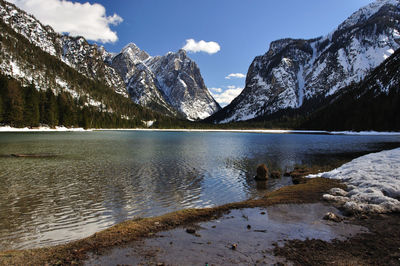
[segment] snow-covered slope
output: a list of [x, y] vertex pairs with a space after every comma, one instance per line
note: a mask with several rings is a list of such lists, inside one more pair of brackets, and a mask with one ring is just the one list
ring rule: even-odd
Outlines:
[[[118, 93], [128, 97], [123, 80], [120, 76], [113, 68], [106, 65], [103, 60], [103, 55], [100, 49], [95, 45], [91, 45], [82, 37], [70, 37], [56, 33], [50, 26], [44, 26], [35, 18], [6, 1], [0, 0], [0, 14], [1, 22], [11, 28], [17, 33], [22, 35], [32, 44], [51, 55], [56, 57], [60, 60], [87, 77], [103, 83], [112, 88]], [[30, 68], [23, 62], [17, 62], [3, 49], [2, 54], [3, 58], [11, 60], [14, 65], [14, 70], [10, 73], [10, 68], [5, 64], [0, 64], [0, 70], [4, 73], [20, 79], [23, 82], [29, 82], [33, 79], [34, 73], [25, 73], [24, 69]], [[16, 69], [22, 70], [17, 75]], [[65, 80], [60, 83], [67, 84]], [[6, 38], [4, 32], [2, 37]], [[44, 86], [38, 86], [39, 88]]]
[[333, 94], [351, 83], [360, 81], [372, 70], [392, 54], [400, 47], [400, 0], [379, 0], [359, 10], [352, 15], [332, 32], [324, 37], [308, 40], [283, 39], [271, 43], [269, 51], [264, 55], [256, 57], [249, 68], [247, 75], [245, 88], [239, 96], [212, 118], [216, 122], [226, 122], [246, 120], [265, 115], [271, 114], [277, 111], [288, 108], [300, 108], [305, 101], [315, 97], [328, 96]]
[[137, 64], [149, 58], [150, 57], [145, 51], [141, 50], [134, 44], [130, 43], [122, 49], [121, 53], [114, 56], [110, 62], [111, 66], [118, 71], [123, 78], [125, 82], [128, 82], [129, 78], [135, 73], [136, 69], [136, 64]]
[[[317, 104], [318, 109], [311, 113], [307, 113], [307, 117], [299, 127], [303, 129], [344, 130], [374, 130], [383, 131], [400, 130], [400, 48], [398, 50], [370, 73], [360, 82], [352, 84], [330, 96], [323, 99], [323, 101]], [[304, 106], [295, 112], [298, 114], [305, 114], [310, 105], [308, 102], [308, 106]]]
[[193, 120], [203, 119], [218, 111], [220, 108], [219, 104], [213, 98], [205, 85], [199, 69], [196, 63], [189, 58], [184, 50], [180, 49], [177, 53], [168, 53], [164, 56], [159, 56], [148, 59], [145, 63], [149, 67], [156, 77], [159, 90], [162, 92], [166, 100], [172, 107], [185, 115], [188, 119]]
[[136, 45], [131, 43], [124, 48], [120, 53], [112, 58], [111, 66], [117, 70], [124, 79], [127, 85], [127, 89], [132, 99], [137, 103], [147, 107], [161, 111], [168, 114], [179, 114], [190, 120], [197, 120], [206, 118], [219, 110], [220, 106], [213, 98], [206, 87], [202, 78], [198, 66], [186, 54], [185, 50], [180, 50], [176, 53], [170, 52], [163, 56], [150, 57], [147, 53], [139, 49]]
[[321, 177], [342, 180], [348, 187], [348, 191], [337, 188], [331, 190], [329, 194], [324, 195], [324, 199], [335, 201], [342, 205], [347, 211], [354, 212], [379, 213], [396, 212], [400, 212], [400, 175], [399, 171], [400, 167], [400, 148], [397, 149], [369, 154], [358, 158], [332, 171], [308, 177]]
[[[93, 80], [106, 85], [125, 97], [129, 97], [136, 103], [172, 116], [180, 116], [192, 120], [196, 120], [205, 118], [219, 110], [220, 106], [216, 102], [206, 88], [197, 65], [183, 53], [169, 53], [165, 56], [152, 58], [145, 52], [132, 43], [123, 48], [120, 54], [111, 54], [102, 47], [90, 44], [82, 37], [72, 37], [56, 33], [50, 26], [44, 26], [35, 18], [6, 1], [0, 0], [0, 12], [1, 22], [23, 36], [32, 44], [76, 70], [80, 73]], [[18, 79], [24, 84], [34, 82], [37, 87], [43, 89], [52, 88], [53, 90], [62, 89], [70, 90], [75, 95], [79, 94], [66, 78], [56, 77], [52, 80], [47, 77], [46, 71], [39, 70], [26, 60], [18, 55], [13, 56], [11, 51], [1, 50], [0, 72]], [[8, 38], [3, 31], [2, 36]]]

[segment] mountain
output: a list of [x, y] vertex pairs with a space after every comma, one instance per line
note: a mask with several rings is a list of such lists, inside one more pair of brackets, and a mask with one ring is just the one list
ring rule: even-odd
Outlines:
[[[57, 33], [49, 26], [44, 26], [34, 17], [19, 9], [12, 4], [2, 0], [0, 2], [0, 16], [3, 23], [14, 30], [17, 33], [22, 35], [32, 44], [39, 48], [43, 51], [57, 58], [61, 61], [87, 77], [99, 82], [103, 82], [106, 85], [112, 88], [118, 93], [126, 97], [127, 94], [124, 83], [118, 73], [112, 68], [106, 65], [103, 61], [102, 55], [98, 50], [98, 46], [89, 44], [83, 37], [71, 37]], [[24, 79], [33, 79], [30, 73], [23, 71], [17, 74]], [[2, 65], [1, 69], [5, 73], [16, 75], [16, 72], [11, 72], [10, 66]], [[65, 84], [61, 80], [57, 85], [61, 87]]]
[[[159, 125], [166, 121], [170, 123], [170, 119], [132, 102], [126, 90], [124, 81], [114, 68], [107, 65], [104, 61], [109, 54], [95, 45], [91, 45], [82, 37], [70, 37], [56, 33], [51, 27], [43, 25], [32, 16], [19, 9], [6, 1], [0, 0], [0, 108], [0, 123], [18, 126], [36, 126], [40, 124], [91, 127], [145, 127], [145, 121], [156, 121]], [[40, 118], [35, 115], [34, 123], [29, 123], [25, 116], [25, 109], [35, 109], [35, 114], [39, 114]]]
[[209, 118], [207, 121], [223, 123], [248, 120], [258, 117], [264, 117], [288, 109], [297, 109], [317, 98], [324, 98], [340, 92], [342, 88], [360, 81], [400, 47], [400, 0], [379, 0], [355, 12], [332, 32], [326, 36], [308, 40], [296, 39], [283, 39], [272, 42], [268, 52], [255, 58], [250, 66], [247, 74], [245, 87], [241, 94], [226, 107]]
[[190, 59], [184, 50], [180, 50], [176, 53], [170, 52], [163, 56], [150, 57], [146, 52], [139, 49], [135, 44], [131, 43], [124, 47], [121, 52], [113, 57], [109, 63], [123, 77], [130, 95], [134, 102], [147, 107], [172, 115], [179, 115], [191, 120], [197, 120], [205, 118], [220, 110], [220, 106], [213, 98], [205, 85], [199, 69], [195, 62]]
[[[219, 110], [219, 106], [212, 97], [205, 86], [198, 67], [184, 52], [172, 53], [159, 57], [151, 57], [146, 53], [133, 44], [129, 44], [118, 54], [109, 53], [102, 47], [89, 43], [82, 37], [72, 37], [57, 33], [49, 26], [44, 26], [34, 17], [19, 9], [14, 5], [6, 1], [0, 0], [1, 34], [0, 73], [14, 78], [24, 86], [32, 84], [37, 88], [44, 91], [51, 89], [56, 95], [62, 91], [68, 92], [77, 100], [85, 99], [83, 104], [105, 111], [105, 102], [113, 102], [113, 111], [119, 108], [115, 99], [111, 100], [101, 93], [89, 88], [83, 88], [82, 83], [96, 83], [138, 104], [172, 117], [185, 118], [192, 120], [202, 119]], [[78, 78], [86, 81], [78, 81], [75, 73], [69, 74], [72, 69], [83, 76]], [[41, 58], [37, 55], [46, 53]], [[27, 43], [24, 48], [21, 43]], [[45, 63], [42, 58], [47, 58]], [[31, 45], [35, 47], [30, 50]]]
[[320, 108], [308, 117], [299, 128], [313, 129], [336, 130], [352, 130], [356, 131], [367, 130], [392, 131], [393, 130], [400, 131], [400, 48], [395, 53], [374, 70], [362, 81], [358, 83], [352, 84], [345, 88], [340, 93], [336, 93], [326, 99], [326, 103]]

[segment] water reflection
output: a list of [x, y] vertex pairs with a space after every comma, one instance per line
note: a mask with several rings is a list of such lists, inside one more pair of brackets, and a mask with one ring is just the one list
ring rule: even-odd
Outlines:
[[[254, 181], [256, 166], [260, 163], [267, 163], [271, 169], [290, 170], [296, 164], [319, 164], [332, 163], [346, 157], [355, 157], [366, 152], [399, 146], [399, 137], [362, 137], [311, 135], [278, 135], [242, 133], [133, 132], [118, 132], [50, 133], [1, 133], [0, 139], [0, 249], [23, 248], [50, 245], [84, 237], [111, 225], [134, 217], [158, 215], [183, 208], [212, 206], [259, 196], [270, 190], [289, 184], [291, 178], [271, 179], [262, 184]], [[33, 153], [58, 155], [50, 158], [18, 158], [6, 156], [14, 153]]]

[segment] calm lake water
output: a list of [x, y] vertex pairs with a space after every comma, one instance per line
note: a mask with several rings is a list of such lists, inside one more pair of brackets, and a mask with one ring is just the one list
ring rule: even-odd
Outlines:
[[[216, 132], [150, 132], [128, 131], [107, 131], [103, 132], [0, 133], [0, 250], [37, 247], [57, 244], [84, 237], [130, 218], [153, 216], [184, 208], [213, 206], [235, 201], [258, 197], [267, 191], [291, 184], [290, 178], [269, 181], [266, 185], [258, 184], [253, 180], [257, 163], [267, 163], [274, 169], [290, 170], [297, 164], [335, 165], [340, 161], [367, 153], [400, 146], [400, 136], [359, 136], [284, 134], [228, 133]], [[17, 154], [49, 154], [54, 156], [39, 158], [16, 158], [8, 155]]]

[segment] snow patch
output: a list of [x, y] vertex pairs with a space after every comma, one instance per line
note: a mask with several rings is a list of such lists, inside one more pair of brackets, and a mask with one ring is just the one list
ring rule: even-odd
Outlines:
[[302, 106], [304, 97], [304, 92], [305, 82], [303, 74], [303, 65], [300, 65], [299, 70], [297, 74], [298, 87], [298, 103], [297, 107], [298, 107]]
[[142, 121], [144, 125], [148, 128], [150, 128], [152, 125], [153, 127], [153, 125], [155, 121], [156, 120], [152, 120], [148, 121]]
[[321, 177], [340, 180], [348, 186], [348, 191], [339, 193], [337, 189], [331, 190], [329, 194], [324, 195], [325, 199], [336, 202], [343, 206], [349, 213], [379, 213], [400, 212], [400, 148], [397, 149], [369, 154], [358, 158], [332, 171], [308, 176], [309, 177]]
[[0, 127], [0, 132], [73, 132], [81, 132], [92, 131], [90, 130], [89, 130], [81, 128], [67, 128], [62, 126], [58, 127], [58, 126], [54, 128], [47, 127], [27, 128], [29, 127], [22, 128], [18, 128], [7, 126], [4, 126]]

